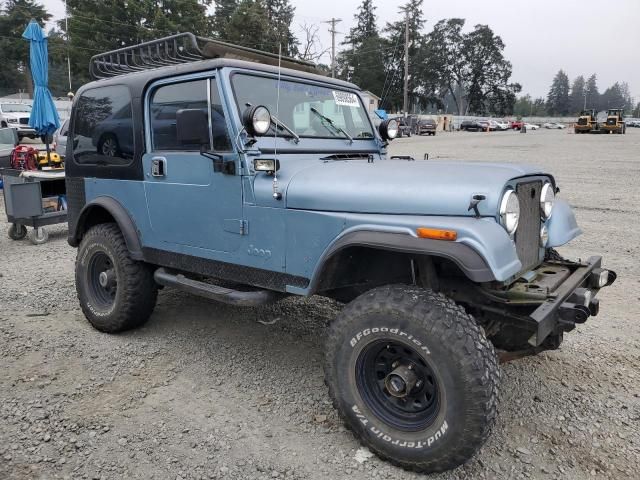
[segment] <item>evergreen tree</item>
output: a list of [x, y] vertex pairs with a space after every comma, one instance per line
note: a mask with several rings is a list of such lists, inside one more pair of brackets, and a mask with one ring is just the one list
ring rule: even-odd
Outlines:
[[[72, 71], [74, 78], [74, 89], [90, 80], [88, 72], [89, 59], [97, 53], [137, 44], [149, 40], [182, 32], [192, 32], [199, 35], [211, 36], [211, 20], [206, 13], [207, 7], [211, 4], [211, 0], [148, 0], [144, 2], [132, 2], [126, 3], [119, 0], [67, 0], [68, 11], [69, 45]], [[61, 19], [58, 23], [59, 28], [64, 31], [66, 27], [65, 21]]]
[[238, 0], [214, 0], [215, 9], [212, 21], [213, 30], [218, 38], [224, 41], [228, 40], [227, 37], [226, 26], [232, 16], [238, 7]]
[[583, 110], [585, 101], [585, 78], [581, 75], [575, 78], [571, 86], [570, 97], [570, 114], [577, 114]]
[[588, 79], [585, 86], [586, 102], [587, 109], [594, 109], [599, 110], [601, 106], [600, 103], [600, 95], [598, 89], [597, 82], [597, 78], [595, 74], [593, 74]]
[[446, 92], [453, 98], [458, 114], [474, 113], [483, 114], [487, 113], [501, 115], [512, 113], [516, 100], [516, 95], [521, 89], [520, 85], [509, 83], [512, 70], [511, 63], [506, 60], [503, 53], [504, 42], [487, 25], [476, 25], [473, 31], [466, 33], [461, 32], [465, 23], [464, 19], [455, 18], [438, 22], [427, 38], [427, 71], [436, 73], [439, 97]]
[[0, 68], [0, 94], [13, 94], [26, 87], [28, 94], [33, 95], [33, 86], [29, 63], [29, 42], [21, 37], [30, 20], [34, 19], [42, 26], [52, 17], [42, 5], [33, 0], [6, 0], [0, 10], [0, 52], [2, 52], [2, 68]]
[[282, 48], [282, 54], [288, 56], [295, 56], [297, 52], [297, 40], [291, 30], [294, 13], [294, 9], [287, 0], [241, 0], [237, 8], [227, 22], [224, 30], [225, 36], [224, 40], [231, 43], [278, 54], [280, 44]]
[[550, 113], [556, 115], [568, 115], [570, 109], [569, 90], [569, 79], [566, 73], [562, 69], [555, 76], [547, 97], [547, 105]]
[[265, 7], [270, 27], [270, 40], [274, 46], [267, 51], [278, 52], [278, 45], [282, 46], [282, 54], [288, 56], [294, 56], [298, 54], [297, 46], [298, 42], [295, 36], [291, 30], [291, 26], [294, 17], [295, 9], [288, 0], [266, 0]]
[[358, 10], [354, 17], [356, 21], [356, 25], [352, 27], [343, 44], [348, 44], [355, 48], [360, 46], [365, 41], [370, 38], [379, 36], [378, 30], [376, 24], [377, 18], [375, 12], [376, 8], [373, 4], [372, 0], [363, 0], [362, 4], [358, 8]]
[[357, 84], [362, 88], [380, 96], [384, 85], [385, 75], [385, 67], [382, 52], [384, 48], [384, 41], [379, 35], [376, 24], [375, 8], [370, 0], [363, 1], [354, 17], [356, 21], [356, 25], [352, 27], [343, 44], [350, 45], [338, 55], [337, 62], [339, 77]]
[[409, 24], [409, 45], [408, 108], [410, 112], [419, 107], [425, 107], [433, 99], [430, 95], [433, 84], [429, 81], [432, 77], [426, 68], [426, 41], [425, 36], [422, 32], [425, 22], [422, 10], [423, 0], [410, 0], [398, 10], [402, 15], [401, 20], [387, 24], [385, 30], [388, 35], [385, 44], [385, 58], [386, 70], [385, 87], [382, 94], [383, 104], [386, 108], [398, 111], [402, 110], [403, 100], [405, 24], [405, 12], [408, 12]]
[[624, 108], [626, 104], [627, 100], [623, 92], [620, 84], [617, 82], [610, 87], [604, 91], [600, 98], [601, 104], [602, 109]]

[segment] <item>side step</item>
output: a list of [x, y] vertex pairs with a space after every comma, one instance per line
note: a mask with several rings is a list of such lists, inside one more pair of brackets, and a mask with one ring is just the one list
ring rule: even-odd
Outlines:
[[239, 291], [190, 279], [181, 274], [175, 274], [167, 272], [164, 268], [158, 268], [154, 274], [154, 279], [159, 285], [168, 286], [200, 296], [225, 303], [238, 306], [251, 307], [259, 306], [275, 302], [283, 297], [281, 293], [269, 290]]

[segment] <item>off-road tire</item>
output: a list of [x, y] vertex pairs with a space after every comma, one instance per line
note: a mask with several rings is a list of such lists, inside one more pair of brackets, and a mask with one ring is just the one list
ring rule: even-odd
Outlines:
[[[473, 318], [449, 298], [430, 290], [412, 286], [395, 285], [376, 288], [362, 295], [346, 306], [330, 327], [327, 339], [325, 363], [325, 379], [332, 401], [348, 428], [352, 430], [362, 443], [382, 458], [402, 468], [425, 473], [440, 472], [454, 468], [468, 461], [485, 442], [496, 419], [500, 374], [497, 357], [493, 347]], [[418, 351], [423, 360], [434, 367], [434, 377], [440, 389], [437, 395], [439, 408], [421, 428], [413, 431], [395, 428], [375, 414], [363, 397], [358, 369], [362, 358], [372, 346], [390, 341]]]
[[[155, 306], [158, 288], [153, 278], [152, 268], [147, 264], [131, 259], [124, 239], [117, 225], [113, 223], [106, 223], [91, 227], [83, 237], [78, 250], [75, 268], [76, 289], [81, 308], [88, 321], [99, 331], [110, 333], [120, 332], [141, 326], [148, 320]], [[100, 301], [91, 282], [91, 262], [97, 255], [108, 258], [113, 266], [117, 285], [112, 303], [107, 305]]]

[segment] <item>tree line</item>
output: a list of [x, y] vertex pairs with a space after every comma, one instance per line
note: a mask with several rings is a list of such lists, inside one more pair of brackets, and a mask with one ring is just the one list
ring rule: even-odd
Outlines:
[[612, 108], [624, 108], [626, 114], [640, 118], [640, 102], [635, 104], [627, 82], [616, 82], [600, 93], [597, 82], [597, 77], [594, 73], [586, 79], [583, 75], [579, 75], [571, 82], [564, 70], [560, 70], [553, 79], [550, 89], [546, 98], [533, 98], [529, 95], [519, 97], [515, 103], [514, 114], [522, 116], [575, 116], [585, 109], [593, 109], [600, 111]]
[[[467, 27], [464, 18], [440, 19], [430, 31], [425, 31], [426, 18], [423, 13], [423, 0], [408, 0], [399, 9], [402, 19], [380, 25], [373, 0], [362, 0], [354, 16], [355, 24], [345, 36], [335, 60], [338, 77], [353, 82], [381, 98], [381, 107], [394, 112], [402, 110], [405, 57], [405, 14], [409, 25], [408, 46], [409, 59], [408, 94], [409, 112], [442, 111], [460, 114], [499, 115], [573, 112], [581, 97], [580, 76], [570, 88], [565, 73], [558, 74], [547, 99], [517, 98], [522, 86], [511, 81], [512, 65], [504, 56], [504, 41], [486, 25]], [[57, 21], [49, 33], [50, 65], [50, 86], [54, 96], [63, 96], [90, 80], [88, 68], [90, 58], [98, 53], [189, 30], [198, 35], [275, 53], [281, 48], [284, 55], [320, 62], [327, 59], [328, 50], [319, 43], [319, 24], [293, 25], [295, 9], [290, 0], [142, 0], [134, 2], [119, 0], [67, 0], [68, 18]], [[4, 60], [0, 75], [0, 95], [16, 92], [20, 89], [31, 90], [28, 60], [28, 43], [20, 37], [24, 28], [32, 17], [44, 26], [52, 17], [37, 0], [0, 0], [0, 48]], [[588, 88], [591, 97], [599, 102], [614, 102], [618, 93], [628, 94], [627, 84], [615, 84], [600, 95], [595, 88]], [[70, 61], [72, 77], [70, 86], [68, 80], [67, 57]], [[319, 68], [329, 72], [328, 65], [319, 64]]]

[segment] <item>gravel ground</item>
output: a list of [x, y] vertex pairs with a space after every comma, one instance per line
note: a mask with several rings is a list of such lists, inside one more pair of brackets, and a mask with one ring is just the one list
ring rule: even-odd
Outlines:
[[[143, 329], [119, 335], [104, 335], [90, 328], [77, 307], [73, 276], [74, 250], [67, 245], [65, 227], [51, 227], [51, 241], [43, 247], [7, 239], [7, 224], [0, 224], [0, 478], [128, 478], [321, 479], [420, 478], [368, 455], [338, 420], [324, 387], [321, 360], [325, 327], [340, 307], [323, 298], [289, 299], [262, 311], [234, 308], [164, 289], [152, 319]], [[572, 203], [585, 234], [560, 251], [566, 256], [605, 255], [605, 265], [619, 272], [617, 284], [601, 292], [602, 313], [568, 335], [561, 349], [504, 365], [500, 414], [494, 432], [482, 450], [467, 465], [433, 478], [633, 478], [640, 469], [640, 332], [638, 328], [640, 272], [639, 166], [640, 130], [630, 129], [626, 136], [578, 136], [562, 131], [439, 134], [435, 137], [399, 139], [392, 144], [391, 153], [439, 158], [537, 163], [555, 174], [564, 196]]]

